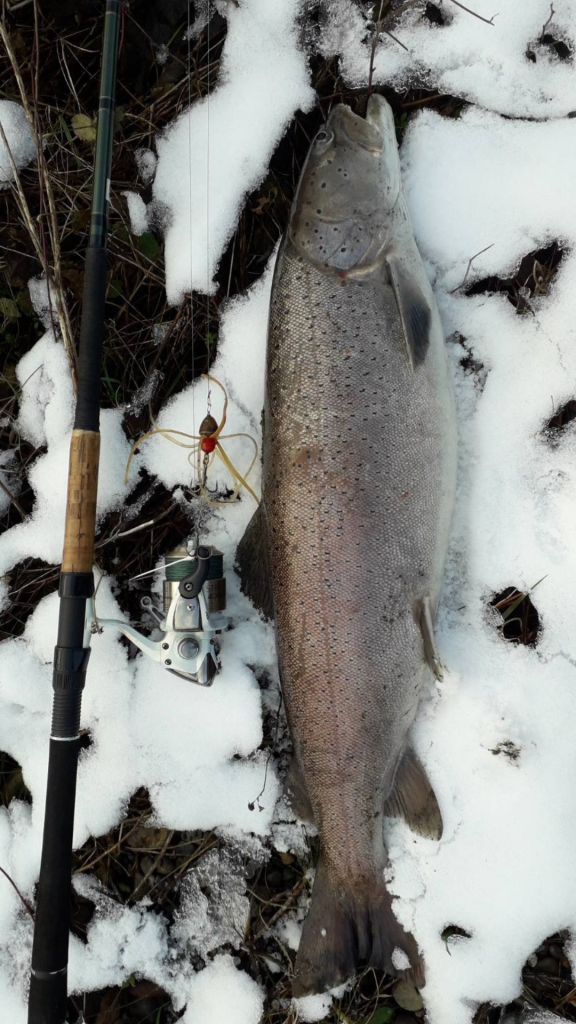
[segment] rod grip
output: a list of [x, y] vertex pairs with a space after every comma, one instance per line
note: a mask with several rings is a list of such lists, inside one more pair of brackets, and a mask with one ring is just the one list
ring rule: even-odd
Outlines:
[[62, 570], [65, 573], [91, 573], [93, 561], [99, 462], [100, 436], [98, 432], [74, 429], [71, 437], [68, 486]]

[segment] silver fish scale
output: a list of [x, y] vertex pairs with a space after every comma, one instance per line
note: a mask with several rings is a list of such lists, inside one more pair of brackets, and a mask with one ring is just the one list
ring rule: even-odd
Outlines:
[[363, 277], [342, 280], [309, 264], [288, 240], [279, 254], [269, 328], [263, 498], [271, 541], [271, 566], [279, 663], [291, 730], [331, 877], [342, 886], [353, 875], [356, 889], [370, 886], [387, 859], [381, 832], [382, 812], [416, 707], [424, 672], [423, 643], [415, 615], [418, 603], [428, 594], [436, 608], [453, 500], [454, 424], [442, 333], [436, 312], [426, 360], [414, 373], [410, 368], [398, 310], [382, 266]]

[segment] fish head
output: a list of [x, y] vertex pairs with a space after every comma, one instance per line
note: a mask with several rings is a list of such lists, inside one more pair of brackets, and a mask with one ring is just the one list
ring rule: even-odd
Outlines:
[[371, 265], [383, 249], [390, 231], [391, 216], [400, 188], [399, 160], [392, 113], [386, 101], [380, 96], [371, 96], [366, 118], [355, 115], [347, 105], [339, 104], [333, 108], [326, 123], [314, 138], [303, 170], [293, 208], [289, 231], [292, 242], [306, 259], [327, 270], [346, 271]]

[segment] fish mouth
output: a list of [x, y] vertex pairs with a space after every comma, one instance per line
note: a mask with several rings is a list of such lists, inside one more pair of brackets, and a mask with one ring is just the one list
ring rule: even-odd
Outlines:
[[396, 129], [393, 112], [388, 102], [383, 96], [376, 94], [372, 94], [367, 104], [366, 122], [370, 124], [378, 133], [381, 140], [381, 150], [387, 151], [390, 150], [395, 151], [397, 147], [396, 136]]
[[332, 131], [337, 139], [343, 135], [349, 142], [377, 155], [382, 152], [384, 142], [381, 131], [379, 119], [371, 114], [370, 118], [363, 118], [353, 113], [349, 107], [343, 104], [339, 104], [332, 109], [327, 122], [327, 129]]

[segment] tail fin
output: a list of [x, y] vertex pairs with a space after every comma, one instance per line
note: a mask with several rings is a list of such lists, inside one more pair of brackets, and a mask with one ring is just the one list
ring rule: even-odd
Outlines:
[[[344, 982], [353, 974], [359, 961], [367, 962], [372, 966], [392, 974], [411, 978], [418, 987], [424, 985], [424, 967], [414, 938], [403, 929], [392, 911], [392, 901], [383, 881], [377, 881], [369, 892], [357, 896], [351, 891], [342, 894], [338, 893], [321, 858], [317, 869], [309, 912], [305, 921], [295, 966], [292, 994], [296, 997], [323, 992]], [[399, 949], [407, 955], [411, 969], [401, 972], [393, 965], [393, 952]]]

